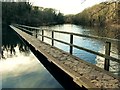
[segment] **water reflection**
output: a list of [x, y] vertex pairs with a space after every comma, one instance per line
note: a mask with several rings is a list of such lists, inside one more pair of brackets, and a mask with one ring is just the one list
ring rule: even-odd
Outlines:
[[[120, 76], [120, 63], [115, 62], [111, 60], [110, 61], [110, 72], [111, 72], [116, 75], [119, 76]], [[99, 67], [104, 68], [104, 58], [103, 58], [99, 56], [97, 56], [95, 60], [96, 60], [97, 63], [95, 64]], [[116, 58], [119, 58], [120, 56], [120, 55], [119, 55], [115, 53], [111, 53], [110, 55]], [[104, 50], [103, 49], [98, 52], [104, 53], [103, 52]]]
[[27, 56], [30, 54], [30, 50], [29, 50], [28, 46], [21, 44], [16, 44], [18, 45], [14, 44], [16, 45], [3, 45], [2, 48], [2, 58], [5, 59], [9, 58], [13, 56], [16, 56], [16, 52], [18, 51], [17, 48], [18, 50], [19, 48], [19, 52], [23, 53], [21, 52], [24, 52], [26, 57]]
[[[9, 29], [7, 29], [7, 30], [3, 32], [3, 37], [2, 37], [4, 41], [3, 40], [2, 51], [2, 59], [0, 61], [0, 72], [2, 72], [2, 88], [62, 88], [62, 87], [54, 78], [44, 67], [31, 52], [28, 46], [26, 45], [25, 45], [17, 35], [16, 33]], [[9, 31], [9, 35], [8, 33]], [[11, 41], [8, 41], [9, 40]]]
[[3, 61], [0, 62], [1, 69], [0, 69], [2, 73], [2, 87], [5, 88], [63, 88], [60, 85], [48, 72], [39, 62], [32, 53], [30, 53], [26, 56], [25, 57], [25, 53], [29, 51], [20, 51], [18, 45], [14, 48], [16, 52], [16, 54], [15, 55], [10, 53], [7, 54], [7, 57], [6, 57], [5, 52], [6, 50], [3, 51], [6, 58], [1, 60]]
[[[95, 36], [106, 37], [120, 40], [120, 30], [116, 28], [110, 28], [96, 27], [92, 28], [94, 27], [84, 27], [77, 25], [69, 24], [66, 24], [62, 25], [57, 25], [49, 27], [40, 27], [42, 28], [54, 30], [70, 32], [77, 33], [85, 35], [90, 35]], [[96, 52], [100, 52], [104, 54], [105, 52], [105, 41], [93, 39], [82, 37], [75, 36], [73, 37], [74, 41], [73, 39], [73, 44], [83, 47], [96, 51]], [[90, 63], [95, 64], [100, 67], [103, 68], [104, 64], [104, 58], [102, 58], [96, 55], [86, 52], [85, 51], [74, 48], [73, 49], [73, 55], [74, 55]], [[120, 42], [114, 42], [116, 43], [112, 43], [111, 52], [111, 56], [112, 56], [116, 58], [120, 58]], [[120, 73], [120, 64], [111, 61], [110, 71], [114, 72], [118, 74]], [[64, 34], [64, 35], [57, 33], [54, 34], [55, 39], [57, 39], [68, 42], [69, 44], [69, 41], [70, 43], [69, 36]], [[62, 44], [58, 42], [55, 42], [55, 46], [67, 52], [69, 52], [69, 46], [67, 45]], [[45, 42], [47, 42], [47, 43], [51, 44], [51, 42], [46, 40]], [[51, 34], [48, 32], [44, 34], [47, 35], [49, 34], [47, 33]], [[40, 31], [39, 33], [41, 33]]]
[[[98, 51], [104, 47], [104, 43], [101, 41], [94, 39], [87, 38], [83, 37], [73, 36], [73, 43], [74, 45], [78, 45], [78, 46], [87, 48], [93, 50]], [[96, 35], [92, 33], [94, 32], [92, 31], [96, 32], [93, 30], [91, 30], [87, 28], [81, 26], [70, 24], [65, 24], [63, 25], [57, 25], [50, 27], [40, 27], [42, 28], [54, 30], [63, 31], [77, 33], [87, 35]], [[74, 55], [90, 63], [95, 64], [96, 64], [96, 60], [95, 59], [96, 57], [97, 56], [90, 53], [86, 52], [85, 51], [74, 48], [73, 49], [73, 55]], [[70, 41], [70, 36], [66, 34], [54, 33], [54, 38], [60, 40], [64, 41], [69, 43]], [[62, 44], [58, 42], [55, 41], [55, 46], [67, 52], [69, 52], [70, 47], [68, 45]], [[49, 32], [45, 33], [47, 32], [45, 32], [44, 35], [51, 36], [49, 35], [51, 33]], [[50, 40], [49, 43], [46, 39], [45, 43], [46, 42], [50, 44], [51, 44]], [[40, 31], [39, 33], [41, 33]], [[49, 34], [47, 34], [48, 33], [49, 33]]]

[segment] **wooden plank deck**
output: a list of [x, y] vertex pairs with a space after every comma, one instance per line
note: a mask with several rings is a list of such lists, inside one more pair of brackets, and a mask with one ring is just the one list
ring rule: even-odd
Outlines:
[[44, 55], [49, 61], [50, 62], [54, 63], [55, 65], [65, 72], [71, 77], [72, 77], [74, 82], [80, 86], [82, 87], [83, 86], [88, 89], [93, 88], [102, 88], [100, 89], [104, 88], [108, 89], [109, 88], [113, 88], [120, 89], [120, 78], [119, 78], [115, 76], [109, 72], [102, 69], [96, 66], [86, 62], [74, 56], [55, 47], [53, 47], [50, 45], [45, 43], [26, 33], [15, 27], [11, 25], [9, 26], [14, 30], [23, 38], [30, 44], [34, 47], [35, 47], [35, 49]]

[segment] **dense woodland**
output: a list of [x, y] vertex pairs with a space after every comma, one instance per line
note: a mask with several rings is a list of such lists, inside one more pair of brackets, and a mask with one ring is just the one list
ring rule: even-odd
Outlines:
[[12, 23], [25, 24], [25, 25], [36, 26], [45, 25], [56, 24], [60, 24], [64, 23], [64, 17], [62, 13], [58, 12], [54, 9], [50, 8], [44, 8], [30, 5], [32, 4], [28, 2], [2, 2], [2, 25], [8, 25]]
[[70, 23], [83, 25], [87, 26], [85, 25], [90, 26], [97, 26], [95, 25], [100, 26], [104, 26], [114, 24], [120, 24], [120, 2], [103, 2], [99, 4], [97, 4], [95, 5], [86, 9], [80, 13], [79, 13], [75, 15], [67, 15], [65, 18], [66, 23]]
[[110, 24], [120, 24], [120, 2], [116, 3], [117, 2], [103, 2], [101, 3], [88, 8], [83, 11], [82, 12], [75, 15], [68, 15], [64, 16], [62, 13], [57, 11], [57, 10], [50, 8], [46, 8], [34, 6], [29, 2], [3, 2], [2, 5], [2, 25], [8, 25], [12, 23], [15, 23], [28, 25], [33, 26], [48, 25], [52, 25], [68, 23], [83, 25], [88, 26], [96, 26], [94, 25], [100, 26], [104, 26]]

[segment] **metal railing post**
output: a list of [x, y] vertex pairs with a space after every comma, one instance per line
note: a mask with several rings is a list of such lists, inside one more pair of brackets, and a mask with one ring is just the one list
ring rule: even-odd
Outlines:
[[44, 41], [44, 30], [42, 30], [42, 41]]
[[54, 46], [54, 31], [52, 31], [52, 46]]
[[[111, 43], [112, 42], [106, 42], [105, 51], [105, 55], [111, 56], [110, 55]], [[109, 71], [110, 61], [109, 59], [105, 58], [104, 67], [105, 70]]]
[[[70, 34], [70, 44], [73, 44], [73, 36], [74, 35]], [[70, 54], [72, 54], [73, 50], [73, 46], [70, 46]]]

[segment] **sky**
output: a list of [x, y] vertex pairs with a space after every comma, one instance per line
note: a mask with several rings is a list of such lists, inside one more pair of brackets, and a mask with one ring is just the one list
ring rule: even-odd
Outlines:
[[53, 8], [59, 11], [65, 15], [70, 14], [76, 14], [84, 10], [85, 8], [90, 7], [101, 2], [105, 1], [107, 0], [29, 0], [34, 6], [38, 6], [46, 8]]

